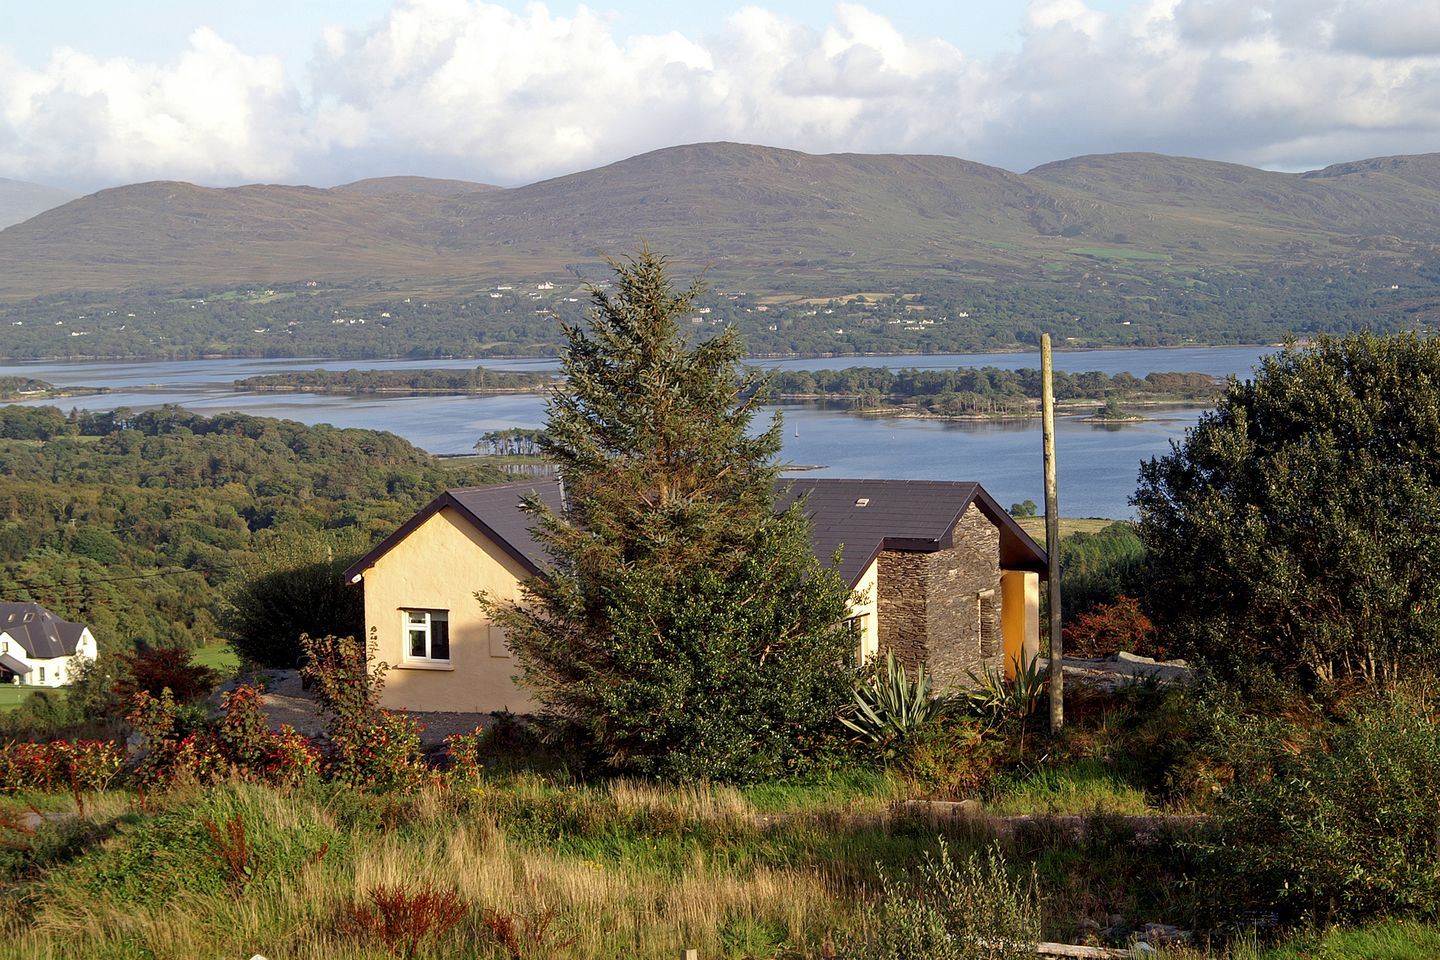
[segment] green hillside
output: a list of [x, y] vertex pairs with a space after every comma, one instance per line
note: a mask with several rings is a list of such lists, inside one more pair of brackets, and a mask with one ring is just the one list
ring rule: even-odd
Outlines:
[[[742, 144], [710, 143], [664, 149], [580, 173], [511, 189], [447, 180], [396, 176], [331, 188], [261, 185], [216, 189], [163, 181], [102, 190], [0, 231], [0, 322], [0, 355], [164, 355], [167, 342], [200, 353], [303, 353], [296, 330], [277, 344], [269, 323], [346, 322], [347, 311], [369, 306], [394, 315], [412, 296], [447, 314], [449, 327], [328, 331], [303, 347], [330, 355], [402, 354], [438, 331], [437, 352], [474, 355], [554, 343], [554, 317], [579, 314], [570, 301], [587, 280], [608, 276], [603, 256], [633, 251], [644, 241], [672, 256], [680, 273], [705, 270], [713, 287], [812, 309], [762, 319], [746, 303], [735, 316], [764, 350], [907, 352], [1027, 344], [1037, 323], [1082, 345], [1278, 340], [1287, 335], [1422, 326], [1440, 316], [1440, 155], [1370, 159], [1301, 174], [1276, 173], [1212, 161], [1138, 153], [1079, 157], [1016, 173], [950, 157], [805, 153]], [[188, 306], [161, 335], [155, 325], [178, 296], [248, 298], [230, 326], [194, 332], [201, 310]], [[62, 341], [104, 331], [54, 330], [48, 338], [12, 329], [108, 312], [136, 321], [110, 343]], [[948, 322], [946, 331], [861, 308], [832, 322], [804, 320], [829, 302], [867, 292], [899, 312]], [[322, 314], [263, 310], [264, 289], [327, 293]]]

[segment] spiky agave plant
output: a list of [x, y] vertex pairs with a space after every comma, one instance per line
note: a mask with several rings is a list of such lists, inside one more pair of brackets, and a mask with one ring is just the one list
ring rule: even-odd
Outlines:
[[1024, 720], [1036, 711], [1048, 687], [1048, 667], [1042, 667], [1038, 656], [1031, 658], [1017, 669], [1014, 678], [1007, 679], [1002, 672], [986, 670], [979, 674], [968, 672], [969, 688], [964, 695], [969, 711], [995, 725], [1002, 722]]
[[852, 701], [838, 718], [843, 724], [868, 742], [882, 744], [904, 739], [939, 719], [947, 709], [949, 700], [933, 695], [931, 679], [922, 664], [917, 666], [913, 679], [908, 675], [905, 665], [896, 660], [893, 651], [887, 651], [884, 668], [871, 674], [856, 686]]

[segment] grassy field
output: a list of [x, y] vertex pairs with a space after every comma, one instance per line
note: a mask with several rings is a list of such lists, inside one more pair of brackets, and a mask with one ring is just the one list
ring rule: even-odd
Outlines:
[[1095, 259], [1110, 260], [1155, 261], [1166, 261], [1170, 259], [1168, 255], [1156, 253], [1144, 250], [1100, 247], [1080, 247], [1068, 249], [1067, 253]]
[[27, 697], [37, 690], [44, 689], [52, 696], [65, 696], [64, 688], [42, 688], [36, 687], [7, 684], [0, 686], [0, 712], [12, 710], [19, 706]]
[[[1082, 518], [1062, 517], [1060, 521], [1060, 534], [1062, 539], [1076, 533], [1097, 533], [1117, 521], [1103, 518]], [[1018, 518], [1017, 522], [1030, 536], [1043, 544], [1045, 533], [1045, 521], [1043, 516]]]
[[[1183, 907], [1186, 890], [1167, 877], [1165, 845], [1127, 843], [1111, 830], [1092, 842], [1054, 829], [1000, 838], [968, 821], [930, 819], [897, 803], [909, 794], [905, 784], [877, 771], [809, 783], [752, 787], [664, 786], [623, 780], [588, 784], [560, 775], [491, 774], [474, 787], [381, 794], [316, 783], [283, 791], [240, 781], [141, 796], [120, 790], [88, 799], [84, 813], [0, 845], [0, 886], [18, 907], [0, 914], [0, 959], [242, 957], [258, 953], [273, 960], [374, 959], [390, 956], [461, 957], [497, 960], [674, 958], [685, 947], [716, 960], [786, 960], [855, 955], [837, 950], [876, 932], [863, 906], [881, 893], [883, 878], [899, 878], [945, 844], [959, 863], [996, 845], [1016, 876], [1034, 871], [1045, 938], [1067, 941], [1079, 918], [1121, 913], [1140, 923], [1166, 920]], [[1214, 956], [1242, 960], [1417, 958], [1438, 955], [1440, 932], [1433, 926], [1395, 923], [1305, 935], [1276, 947], [1243, 942], [1210, 952], [1194, 947], [1160, 951], [1176, 960]], [[411, 954], [356, 926], [354, 911], [373, 911], [376, 890], [422, 884], [448, 898], [461, 915], [453, 929]], [[1049, 813], [1087, 802], [1091, 812], [1146, 812], [1094, 770], [1078, 769], [1042, 784], [1018, 781], [990, 809]], [[74, 808], [69, 795], [34, 798], [42, 809]], [[1065, 778], [1089, 785], [1077, 791], [1057, 786]]]
[[[859, 907], [885, 876], [898, 876], [937, 848], [941, 834], [960, 857], [989, 843], [970, 826], [941, 826], [897, 810], [905, 787], [877, 771], [812, 783], [754, 787], [662, 786], [626, 781], [591, 784], [525, 774], [492, 777], [470, 791], [425, 790], [385, 797], [319, 783], [287, 792], [239, 782], [140, 797], [117, 791], [88, 801], [86, 815], [29, 839], [39, 872], [25, 885], [25, 909], [0, 916], [0, 958], [249, 956], [257, 952], [269, 958], [383, 957], [385, 945], [352, 930], [346, 913], [378, 887], [424, 881], [463, 900], [467, 915], [430, 955], [478, 957], [667, 958], [690, 946], [708, 958], [822, 957], [825, 943], [859, 934], [865, 921]], [[1066, 888], [1085, 854], [1051, 849], [1037, 865], [1042, 878]], [[1067, 888], [1047, 904], [1057, 931], [1068, 926], [1075, 901]], [[232, 870], [223, 848], [234, 829], [242, 830], [248, 852], [241, 871]], [[521, 950], [507, 948], [492, 924], [500, 916], [522, 932]], [[20, 870], [18, 852], [0, 847], [0, 889]], [[212, 836], [207, 820], [225, 831]]]
[[198, 665], [211, 668], [227, 677], [233, 676], [239, 668], [240, 664], [238, 656], [230, 645], [222, 640], [196, 650], [191, 659]]

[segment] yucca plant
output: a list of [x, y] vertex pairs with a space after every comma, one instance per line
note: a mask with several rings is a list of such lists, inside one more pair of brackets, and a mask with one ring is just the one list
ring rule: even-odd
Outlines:
[[1031, 658], [1018, 669], [1014, 678], [1007, 679], [1003, 673], [987, 669], [979, 674], [968, 671], [969, 687], [964, 695], [966, 704], [975, 715], [994, 724], [1010, 721], [1022, 721], [1035, 712], [1046, 692], [1048, 684], [1048, 668], [1042, 668], [1038, 656]]
[[896, 660], [893, 651], [887, 651], [884, 668], [872, 673], [858, 684], [854, 692], [853, 701], [839, 716], [840, 722], [868, 742], [883, 745], [907, 738], [920, 729], [936, 721], [943, 715], [949, 704], [948, 699], [934, 696], [930, 677], [922, 664], [917, 667], [912, 681], [903, 663]]

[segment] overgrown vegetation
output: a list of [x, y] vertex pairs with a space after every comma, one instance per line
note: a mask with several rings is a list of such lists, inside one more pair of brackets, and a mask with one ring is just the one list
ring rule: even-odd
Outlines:
[[[1018, 957], [1034, 940], [1168, 944], [1176, 956], [1426, 956], [1440, 922], [1439, 707], [1425, 657], [1393, 660], [1425, 637], [1355, 634], [1401, 600], [1381, 573], [1401, 569], [1409, 632], [1429, 625], [1423, 564], [1372, 539], [1375, 504], [1309, 514], [1314, 543], [1359, 550], [1332, 563], [1334, 582], [1292, 585], [1302, 600], [1335, 588], [1325, 619], [1291, 618], [1289, 628], [1369, 669], [1284, 671], [1254, 634], [1243, 634], [1185, 681], [1067, 682], [1066, 731], [1049, 735], [1039, 710], [1046, 678], [1036, 662], [1011, 678], [978, 675], [962, 697], [888, 660], [856, 676], [840, 664], [853, 641], [801, 534], [770, 511], [766, 435], [750, 436], [724, 341], [705, 353], [672, 344], [677, 367], [609, 365], [606, 352], [581, 334], [573, 373], [608, 421], [579, 416], [541, 442], [594, 472], [566, 472], [575, 515], [543, 518], [567, 570], [553, 589], [548, 654], [579, 653], [606, 683], [580, 689], [568, 740], [544, 740], [556, 727], [497, 715], [485, 730], [448, 738], [443, 758], [422, 753], [415, 719], [378, 707], [385, 671], [353, 636], [298, 639], [328, 727], [319, 742], [266, 724], [257, 687], [241, 683], [208, 709], [202, 697], [216, 679], [173, 644], [87, 667], [63, 698], [40, 694], [7, 721], [0, 764], [0, 957], [166, 957], [216, 953], [284, 958], [426, 956], [625, 958], [673, 956], [681, 946], [728, 958]], [[1315, 478], [1333, 478], [1347, 448], [1411, 524], [1430, 507], [1422, 426], [1440, 418], [1420, 402], [1413, 429], [1390, 416], [1402, 376], [1428, 384], [1429, 345], [1359, 339], [1280, 359], [1256, 392], [1295, 390], [1268, 418], [1339, 404], [1343, 416], [1294, 450], [1276, 438], [1270, 494], [1290, 510]], [[1180, 620], [1149, 624], [1128, 591], [1206, 585], [1145, 571], [1146, 555], [1184, 562], [1148, 526], [1144, 545], [1125, 524], [1068, 543], [1061, 566], [1078, 599], [1066, 609], [1077, 650], [1162, 652]], [[1217, 482], [1249, 438], [1205, 423], [1160, 471], [1173, 493], [1203, 474]], [[661, 374], [710, 386], [704, 417], [673, 423], [614, 388]], [[1279, 607], [1268, 592], [1185, 596], [1184, 611], [1253, 630]], [[595, 328], [613, 347], [624, 324], [666, 318], [632, 307], [650, 297], [682, 313], [655, 262], [647, 281], [607, 302], [615, 325]], [[668, 459], [637, 442], [634, 461], [609, 462], [614, 437], [645, 438], [647, 430], [721, 445]], [[1231, 546], [1198, 511], [1261, 488], [1244, 477], [1178, 503], [1176, 516]], [[696, 482], [731, 492], [716, 505], [691, 496], [656, 515], [645, 501], [657, 482]], [[74, 708], [117, 719], [94, 738], [55, 738]], [[84, 443], [63, 416], [60, 436], [7, 443], [113, 444], [112, 431]], [[381, 515], [357, 503], [329, 509], [372, 519], [312, 529], [365, 529]], [[68, 468], [82, 488], [91, 465], [77, 452]], [[739, 449], [742, 477], [713, 475]], [[1196, 449], [1216, 471], [1181, 469]], [[614, 779], [616, 769], [678, 782]], [[1216, 422], [1246, 421], [1239, 403]], [[1422, 529], [1401, 542], [1422, 549]]]

